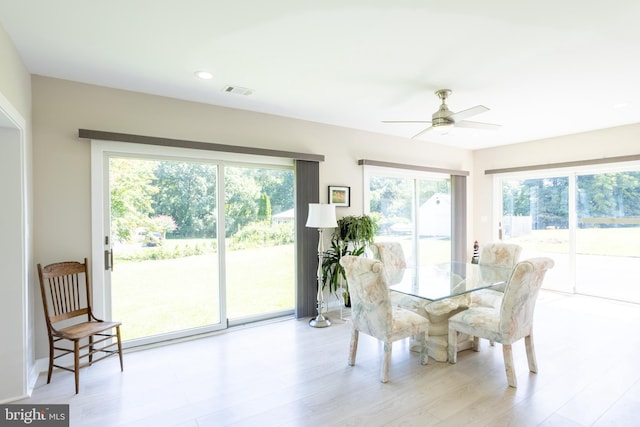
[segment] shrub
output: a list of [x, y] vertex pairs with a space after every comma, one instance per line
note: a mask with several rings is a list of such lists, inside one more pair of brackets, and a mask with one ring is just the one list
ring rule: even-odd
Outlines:
[[294, 235], [293, 222], [277, 224], [272, 225], [265, 221], [263, 222], [255, 222], [246, 226], [241, 229], [231, 237], [229, 247], [232, 249], [243, 249], [290, 244], [294, 242]]
[[149, 247], [142, 247], [135, 251], [131, 252], [115, 252], [115, 256], [116, 260], [121, 262], [126, 261], [138, 262], [148, 260], [176, 259], [189, 256], [213, 253], [217, 252], [217, 241], [214, 239], [209, 242], [205, 241], [192, 243], [187, 242], [183, 243], [177, 243], [173, 246], [168, 244], [163, 246]]

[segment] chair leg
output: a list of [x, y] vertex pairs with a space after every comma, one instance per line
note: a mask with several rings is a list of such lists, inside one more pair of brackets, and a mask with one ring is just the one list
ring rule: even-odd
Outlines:
[[530, 372], [537, 373], [537, 364], [534, 345], [533, 340], [532, 333], [525, 337], [525, 344], [528, 363]]
[[418, 339], [420, 344], [420, 362], [423, 366], [428, 364], [428, 359], [427, 338], [427, 332], [423, 332], [418, 335]]
[[348, 363], [350, 366], [354, 366], [355, 362], [358, 344], [359, 331], [357, 329], [353, 329], [352, 331], [349, 354]]
[[512, 347], [510, 344], [503, 344], [503, 356], [505, 365], [505, 369], [509, 386], [516, 388], [517, 386], [517, 381], [513, 362]]
[[456, 330], [449, 328], [448, 337], [448, 361], [453, 364], [457, 363], [457, 338], [458, 334]]
[[54, 359], [54, 343], [53, 339], [49, 336], [49, 364], [48, 371], [47, 384], [49, 384], [51, 380], [53, 367]]
[[473, 351], [478, 352], [480, 351], [480, 341], [478, 337], [474, 336], [472, 338], [473, 341], [472, 348]]
[[75, 387], [75, 393], [78, 394], [79, 392], [79, 341], [75, 339], [74, 344], [74, 365]]
[[392, 349], [392, 343], [385, 340], [384, 344], [384, 348], [383, 359], [381, 364], [380, 379], [381, 382], [385, 383], [389, 381], [389, 375], [391, 359]]
[[118, 346], [119, 358], [121, 370], [121, 373], [123, 370], [123, 360], [122, 347], [121, 340], [120, 329], [118, 325], [116, 328], [117, 342]]
[[93, 336], [89, 336], [88, 338], [89, 342], [88, 364], [89, 366], [92, 364], [93, 360], [93, 349], [94, 351], [93, 342]]

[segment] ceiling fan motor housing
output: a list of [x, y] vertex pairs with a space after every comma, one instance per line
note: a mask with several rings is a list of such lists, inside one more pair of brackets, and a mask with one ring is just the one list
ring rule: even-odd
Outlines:
[[445, 118], [440, 118], [436, 119], [432, 119], [432, 127], [436, 128], [437, 127], [441, 127], [445, 126], [448, 127], [453, 126], [454, 122]]
[[448, 118], [452, 113], [448, 108], [446, 104], [442, 103], [439, 110], [432, 114], [432, 127], [445, 126], [449, 126], [453, 125], [454, 121]]

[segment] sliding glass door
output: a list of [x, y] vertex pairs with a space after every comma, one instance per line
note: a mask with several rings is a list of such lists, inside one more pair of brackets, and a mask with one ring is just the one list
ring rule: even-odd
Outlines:
[[365, 181], [368, 210], [378, 224], [377, 240], [393, 240], [401, 243], [409, 265], [431, 264], [451, 261], [451, 220], [452, 216], [451, 197], [451, 183], [449, 175], [403, 172], [385, 169], [372, 169], [367, 171]]
[[226, 259], [226, 281], [228, 318], [230, 323], [241, 323], [249, 319], [272, 317], [276, 314], [292, 313], [295, 295], [294, 288], [295, 277], [294, 258], [294, 178], [292, 169], [280, 169], [250, 166], [227, 166], [224, 171], [225, 175]]
[[501, 224], [501, 235], [505, 241], [518, 244], [523, 248], [521, 259], [543, 256], [551, 257], [555, 263], [554, 268], [548, 272], [545, 278], [545, 288], [568, 292], [572, 292], [572, 272], [569, 248], [570, 237], [569, 226], [569, 178], [565, 176], [552, 176], [541, 178], [511, 178], [502, 180], [502, 204], [503, 214]]
[[92, 145], [92, 177], [94, 190], [103, 194], [92, 199], [94, 220], [93, 244], [95, 303], [100, 312], [123, 323], [122, 334], [126, 346], [134, 346], [208, 332], [240, 324], [293, 313], [295, 301], [294, 210], [294, 182], [293, 161], [275, 158], [272, 164], [256, 162], [255, 156], [229, 155], [183, 149], [153, 147], [95, 141]]
[[500, 177], [502, 217], [500, 230], [504, 240], [520, 244], [523, 248], [522, 258], [537, 256], [549, 256], [555, 260], [555, 267], [547, 273], [544, 286], [548, 288], [640, 303], [640, 292], [635, 284], [640, 271], [640, 165], [590, 171], [582, 169], [561, 173], [535, 174], [522, 174]]
[[105, 238], [112, 241], [110, 246], [112, 267], [110, 275], [113, 318], [123, 322], [122, 339], [131, 343], [141, 343], [171, 338], [214, 329], [221, 324], [222, 314], [219, 267], [219, 253], [217, 249], [217, 193], [218, 165], [182, 160], [163, 160], [115, 156], [109, 158], [109, 176], [110, 234]]
[[640, 303], [640, 288], [637, 284], [640, 273], [640, 171], [626, 171], [622, 172], [576, 175], [576, 291], [580, 293]]

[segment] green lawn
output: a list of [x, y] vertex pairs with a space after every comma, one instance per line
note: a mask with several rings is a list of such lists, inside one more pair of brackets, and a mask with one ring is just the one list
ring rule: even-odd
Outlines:
[[[576, 233], [577, 253], [585, 255], [630, 256], [640, 256], [640, 227], [632, 228], [600, 228], [578, 229]], [[529, 234], [510, 239], [509, 242], [520, 244], [538, 252], [557, 253], [568, 253], [569, 247], [569, 231], [565, 229], [552, 229], [548, 230], [534, 230]]]
[[[217, 253], [172, 259], [116, 262], [112, 276], [113, 318], [123, 322], [123, 339], [128, 339], [197, 327], [220, 322], [219, 305]], [[294, 270], [294, 245], [283, 245], [267, 248], [227, 251], [227, 316], [231, 319], [293, 308], [295, 291]], [[186, 243], [169, 242], [173, 245]]]

